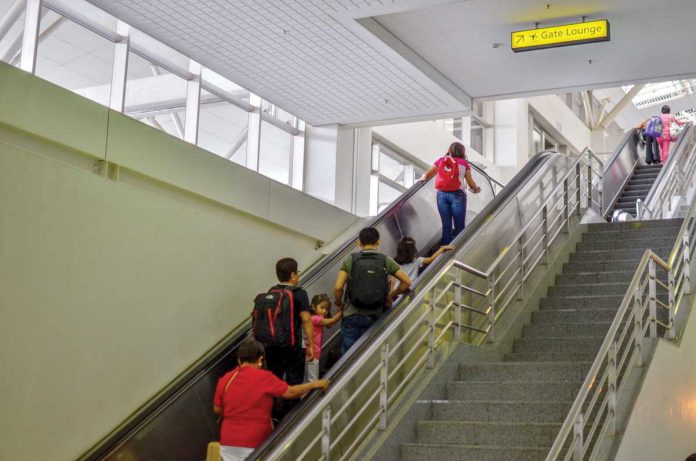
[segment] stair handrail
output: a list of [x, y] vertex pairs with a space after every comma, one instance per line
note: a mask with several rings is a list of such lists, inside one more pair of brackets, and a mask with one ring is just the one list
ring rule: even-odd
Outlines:
[[[584, 198], [586, 208], [594, 207], [601, 213], [601, 196], [602, 160], [587, 147], [569, 168], [565, 175], [525, 225], [505, 247], [485, 272], [453, 259], [444, 265], [377, 336], [373, 337], [361, 356], [356, 359], [350, 372], [338, 377], [321, 398], [293, 428], [289, 430], [284, 440], [291, 441], [302, 439], [305, 449], [292, 460], [301, 461], [313, 453], [329, 460], [333, 449], [341, 448], [342, 459], [347, 458], [376, 424], [381, 430], [387, 427], [389, 409], [422, 367], [434, 368], [437, 353], [446, 337], [460, 343], [464, 328], [483, 336], [483, 340], [495, 341], [494, 327], [515, 295], [522, 292], [526, 279], [523, 274], [501, 309], [496, 310], [502, 299], [502, 295], [517, 279], [514, 273], [503, 290], [497, 295], [495, 275], [510, 248], [521, 243], [518, 251], [521, 256], [532, 241], [525, 242], [523, 237], [538, 234], [539, 228], [532, 230], [531, 225], [540, 217], [542, 233], [534, 248], [542, 248], [541, 255], [530, 265], [527, 277], [543, 258], [548, 258], [549, 247], [562, 232], [567, 230], [574, 214], [580, 217]], [[369, 363], [374, 366], [366, 377], [361, 376], [360, 384], [344, 402], [340, 401], [350, 380], [357, 377], [355, 370], [364, 369]], [[464, 324], [463, 310], [486, 316], [488, 328], [484, 329], [477, 324]], [[290, 447], [291, 443], [278, 443], [264, 459], [269, 460], [283, 459]], [[464, 272], [489, 281], [485, 292], [463, 282]], [[463, 299], [466, 292], [490, 302], [483, 311], [466, 304]], [[337, 420], [344, 423], [336, 434], [331, 431]], [[364, 425], [361, 432], [352, 425], [361, 420]], [[370, 392], [358, 403], [358, 395], [364, 391]], [[557, 224], [558, 231], [550, 238], [551, 228]], [[551, 219], [551, 210], [558, 210], [558, 217]], [[522, 273], [531, 256], [526, 262], [521, 258]], [[302, 435], [311, 428], [315, 430], [308, 435]], [[593, 167], [593, 160], [600, 168]]]
[[[576, 398], [547, 456], [545, 461], [568, 460], [579, 461], [591, 459], [607, 434], [615, 434], [617, 427], [617, 411], [618, 401], [628, 381], [629, 363], [640, 368], [643, 364], [643, 341], [645, 337], [658, 338], [658, 326], [665, 329], [664, 337], [673, 340], [676, 336], [676, 317], [684, 294], [691, 294], [690, 262], [691, 245], [696, 231], [696, 202], [694, 202], [687, 213], [667, 262], [649, 249], [645, 251], [631, 281], [616, 315]], [[658, 268], [667, 273], [667, 285], [657, 278]], [[658, 289], [667, 293], [667, 304], [658, 299]], [[665, 324], [659, 317], [658, 312], [666, 312], [668, 320]]]
[[641, 205], [636, 203], [637, 220], [652, 219], [660, 219], [671, 216], [672, 211], [672, 196], [685, 196], [696, 183], [696, 127], [689, 125], [681, 134], [673, 153], [663, 167], [648, 195]]

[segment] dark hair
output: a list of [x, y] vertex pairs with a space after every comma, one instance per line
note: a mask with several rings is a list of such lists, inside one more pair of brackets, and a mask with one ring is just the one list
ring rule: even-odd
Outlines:
[[447, 154], [453, 156], [451, 157], [467, 159], [466, 158], [465, 149], [465, 146], [460, 142], [454, 142], [449, 146]]
[[278, 260], [276, 264], [276, 274], [279, 282], [284, 282], [289, 281], [293, 273], [298, 271], [298, 265], [297, 261], [292, 258], [283, 258]]
[[664, 114], [669, 114], [671, 111], [671, 109], [669, 105], [663, 105], [661, 109], [661, 113]]
[[693, 453], [687, 457], [685, 461], [696, 461], [696, 453]]
[[404, 264], [411, 263], [417, 255], [417, 251], [416, 244], [415, 240], [409, 237], [403, 237], [399, 242], [397, 248], [397, 253], [394, 259], [399, 264]]
[[239, 347], [237, 351], [237, 358], [240, 363], [252, 363], [256, 362], [259, 358], [265, 356], [265, 350], [263, 345], [252, 337], [249, 337], [242, 342]]
[[330, 305], [330, 299], [328, 295], [324, 293], [325, 294], [318, 294], [313, 297], [311, 301], [311, 304], [313, 308], [323, 302], [329, 302]]
[[359, 238], [360, 244], [364, 246], [367, 245], [373, 245], [377, 244], [380, 239], [380, 235], [378, 230], [373, 227], [366, 227], [361, 230], [359, 234]]

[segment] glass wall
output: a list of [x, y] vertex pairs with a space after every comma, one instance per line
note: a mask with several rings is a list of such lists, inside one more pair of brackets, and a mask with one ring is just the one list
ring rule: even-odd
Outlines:
[[376, 215], [402, 194], [408, 190], [426, 170], [427, 166], [421, 161], [406, 155], [392, 148], [377, 140], [373, 140], [372, 151], [372, 156], [370, 202], [370, 215]]
[[[301, 189], [304, 148], [304, 122], [271, 102], [262, 101], [252, 104], [249, 91], [140, 31], [125, 24], [85, 0], [72, 0], [56, 12], [48, 2], [28, 19], [39, 26], [37, 45], [23, 43], [24, 16], [30, 14], [23, 4], [0, 1], [0, 16], [8, 26], [3, 28], [0, 38], [0, 59], [99, 103], [121, 111], [127, 115], [166, 133], [191, 142], [221, 157], [250, 168], [279, 182]], [[29, 54], [36, 50], [36, 64], [21, 59], [22, 49]], [[250, 133], [255, 135], [254, 143], [249, 142]], [[192, 118], [187, 125], [187, 116]]]

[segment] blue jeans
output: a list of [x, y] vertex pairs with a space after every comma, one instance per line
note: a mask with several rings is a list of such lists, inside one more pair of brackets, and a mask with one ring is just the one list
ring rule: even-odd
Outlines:
[[341, 333], [342, 337], [341, 348], [341, 354], [345, 354], [353, 345], [375, 322], [379, 318], [376, 316], [351, 315], [342, 319], [341, 326]]
[[467, 198], [465, 192], [461, 190], [450, 192], [437, 191], [437, 204], [442, 223], [442, 245], [447, 245], [465, 228], [465, 222], [467, 202]]

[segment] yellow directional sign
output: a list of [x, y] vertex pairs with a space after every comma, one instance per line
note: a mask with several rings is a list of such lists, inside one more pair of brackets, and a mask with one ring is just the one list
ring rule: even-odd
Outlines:
[[608, 20], [598, 20], [594, 21], [542, 28], [512, 32], [511, 37], [512, 50], [516, 52], [555, 47], [597, 42], [610, 40], [610, 32]]

